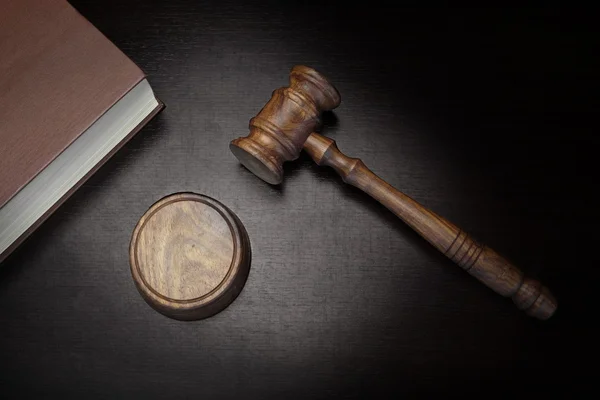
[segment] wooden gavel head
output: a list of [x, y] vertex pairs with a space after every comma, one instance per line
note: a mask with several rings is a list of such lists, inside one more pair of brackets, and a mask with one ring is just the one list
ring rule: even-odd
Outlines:
[[265, 181], [271, 184], [278, 184], [282, 182], [283, 176], [283, 170], [282, 166], [284, 162], [297, 159], [308, 137], [319, 125], [321, 112], [336, 108], [341, 102], [340, 96], [336, 88], [324, 77], [315, 70], [305, 66], [294, 66], [290, 73], [290, 83], [288, 87], [283, 87], [274, 91], [271, 98], [258, 115], [251, 119], [249, 124], [250, 132], [248, 136], [233, 140], [230, 144], [230, 148], [233, 153], [246, 168]]

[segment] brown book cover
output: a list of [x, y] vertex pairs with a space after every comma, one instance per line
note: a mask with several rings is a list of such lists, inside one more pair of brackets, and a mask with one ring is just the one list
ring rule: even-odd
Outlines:
[[[111, 42], [64, 0], [0, 0], [0, 209], [6, 204], [114, 105], [145, 78], [144, 73]], [[157, 107], [137, 126], [97, 165], [31, 227], [19, 238], [20, 242], [110, 156], [145, 123], [163, 107], [158, 101]], [[0, 261], [17, 243], [5, 251], [0, 250]]]

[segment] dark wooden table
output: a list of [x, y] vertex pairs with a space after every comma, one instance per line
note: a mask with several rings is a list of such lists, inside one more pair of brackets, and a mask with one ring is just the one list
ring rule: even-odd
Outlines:
[[[598, 371], [579, 362], [591, 357], [598, 332], [592, 303], [597, 263], [593, 225], [598, 219], [597, 173], [592, 129], [598, 111], [590, 106], [595, 25], [590, 17], [549, 8], [538, 10], [465, 10], [359, 7], [351, 4], [197, 1], [72, 0], [73, 5], [148, 73], [151, 84], [168, 108], [124, 148], [0, 267], [1, 392], [15, 397], [61, 395], [80, 398], [256, 398], [390, 398], [417, 393], [492, 396], [577, 390]], [[330, 77], [342, 94], [342, 104], [323, 129], [347, 154], [357, 156], [385, 179], [513, 260], [522, 269], [545, 282], [559, 298], [559, 312], [547, 323], [533, 320], [452, 264], [372, 199], [345, 184], [330, 170], [316, 167], [305, 157], [286, 166], [285, 182], [280, 188], [268, 186], [242, 168], [228, 150], [229, 140], [247, 134], [247, 125], [275, 89], [286, 84], [288, 71], [295, 64], [308, 64]], [[170, 320], [150, 309], [137, 293], [129, 272], [128, 243], [137, 220], [154, 201], [179, 190], [207, 194], [227, 204], [243, 220], [252, 241], [253, 263], [248, 282], [239, 298], [225, 312], [207, 320], [187, 323]]]

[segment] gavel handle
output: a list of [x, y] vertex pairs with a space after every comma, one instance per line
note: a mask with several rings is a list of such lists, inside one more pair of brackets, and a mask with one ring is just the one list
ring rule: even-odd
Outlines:
[[507, 260], [488, 247], [478, 243], [462, 230], [393, 187], [369, 170], [361, 160], [344, 155], [337, 147], [334, 140], [313, 132], [304, 144], [304, 149], [318, 165], [330, 166], [342, 177], [343, 181], [362, 190], [381, 203], [412, 228], [436, 248], [470, 274], [501, 295], [507, 297], [511, 297], [518, 308], [525, 311], [529, 315], [544, 320], [552, 316], [557, 307], [557, 302], [549, 290], [538, 281], [525, 277], [521, 271]]

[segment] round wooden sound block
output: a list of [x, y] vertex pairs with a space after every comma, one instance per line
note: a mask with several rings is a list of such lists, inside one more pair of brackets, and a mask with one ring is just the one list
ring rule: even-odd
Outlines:
[[251, 259], [250, 241], [243, 225], [236, 215], [223, 204], [209, 197], [191, 193], [179, 193], [165, 197], [153, 205], [142, 217], [135, 228], [130, 245], [130, 259], [131, 271], [137, 288], [148, 304], [164, 315], [179, 320], [192, 320], [205, 318], [224, 310], [240, 293], [248, 276]]

